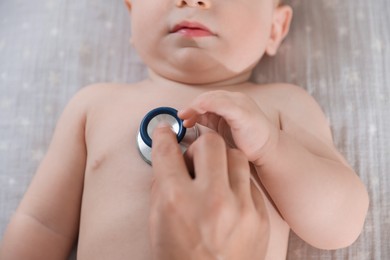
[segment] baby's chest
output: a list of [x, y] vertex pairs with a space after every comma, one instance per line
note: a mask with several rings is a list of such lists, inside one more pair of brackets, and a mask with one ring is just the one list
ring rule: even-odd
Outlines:
[[87, 145], [87, 161], [85, 173], [82, 210], [83, 214], [83, 218], [89, 222], [87, 225], [94, 225], [95, 220], [107, 223], [107, 226], [100, 226], [95, 228], [104, 229], [104, 233], [114, 230], [118, 231], [136, 228], [130, 224], [141, 222], [148, 216], [149, 206], [149, 196], [152, 179], [152, 168], [141, 159], [136, 144], [137, 128], [124, 122], [123, 125], [118, 124], [104, 125], [99, 125], [89, 137]]
[[85, 174], [85, 182], [101, 182], [101, 185], [105, 184], [105, 186], [115, 186], [116, 188], [123, 187], [127, 190], [132, 190], [136, 188], [141, 188], [141, 190], [151, 182], [152, 176], [152, 168], [142, 158], [137, 147], [137, 133], [138, 129], [130, 127], [129, 126], [128, 131], [118, 131], [112, 130], [111, 132], [106, 130], [101, 130], [100, 134], [96, 134], [89, 145], [87, 145], [88, 153]]
[[[93, 116], [87, 124], [86, 131], [87, 160], [85, 174], [84, 194], [85, 200], [92, 204], [96, 201], [108, 208], [112, 207], [116, 211], [120, 210], [127, 211], [136, 206], [136, 208], [143, 207], [140, 201], [144, 201], [148, 205], [147, 201], [152, 180], [152, 168], [142, 160], [137, 147], [137, 136], [139, 129], [139, 123], [142, 119], [142, 111], [132, 111], [121, 106], [116, 108], [110, 106], [103, 110], [98, 110]], [[118, 201], [131, 201], [124, 207], [115, 207]]]
[[[126, 144], [124, 141], [123, 144], [118, 144], [91, 151], [88, 155], [88, 160], [85, 177], [80, 228], [80, 244], [86, 246], [80, 246], [87, 252], [92, 248], [98, 249], [92, 258], [99, 259], [100, 255], [107, 255], [114, 256], [120, 253], [121, 256], [126, 255], [130, 257], [136, 255], [138, 259], [150, 259], [149, 255], [144, 253], [148, 251], [148, 222], [150, 202], [150, 191], [152, 180], [152, 172], [151, 167], [144, 162], [139, 156], [135, 148], [130, 146], [135, 143]], [[107, 247], [107, 243], [114, 245], [114, 247]]]

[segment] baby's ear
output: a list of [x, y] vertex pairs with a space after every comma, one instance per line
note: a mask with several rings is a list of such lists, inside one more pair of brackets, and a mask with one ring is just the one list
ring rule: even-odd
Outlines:
[[131, 0], [125, 0], [125, 3], [129, 11], [131, 11]]
[[273, 18], [270, 38], [268, 44], [266, 48], [266, 53], [271, 56], [275, 55], [280, 45], [283, 40], [287, 35], [289, 31], [292, 18], [293, 15], [293, 11], [291, 7], [287, 5], [283, 5], [276, 7]]

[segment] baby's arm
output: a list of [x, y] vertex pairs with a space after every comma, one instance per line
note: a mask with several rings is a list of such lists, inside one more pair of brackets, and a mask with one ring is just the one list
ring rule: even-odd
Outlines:
[[257, 168], [261, 180], [283, 216], [293, 230], [307, 242], [319, 248], [328, 249], [335, 249], [347, 246], [354, 242], [360, 233], [364, 222], [368, 206], [368, 197], [366, 189], [354, 171], [336, 149], [333, 143], [332, 137], [328, 122], [321, 109], [311, 96], [301, 89], [297, 88], [287, 104], [280, 111], [281, 130], [279, 133], [277, 145], [273, 152], [269, 151], [263, 165]]
[[[351, 168], [334, 147], [330, 130], [326, 119], [321, 110], [313, 98], [300, 88], [288, 85], [286, 86], [277, 86], [278, 96], [288, 97], [283, 100], [272, 100], [278, 104], [280, 127], [276, 127], [266, 116], [256, 103], [247, 96], [242, 94], [223, 91], [218, 91], [206, 93], [196, 98], [190, 106], [179, 113], [186, 126], [191, 126], [196, 122], [215, 129], [225, 137], [229, 142], [233, 141], [236, 146], [246, 154], [248, 158], [255, 166], [262, 182], [282, 216], [294, 231], [307, 242], [316, 247], [327, 249], [334, 249], [347, 246], [353, 242], [361, 232], [368, 206], [368, 196], [364, 186]], [[226, 131], [226, 123], [231, 131]]]
[[19, 206], [8, 225], [0, 250], [0, 259], [6, 260], [21, 259], [54, 259], [67, 259], [78, 233], [79, 220], [86, 158], [86, 146], [84, 137], [86, 118], [85, 90], [81, 90], [69, 103], [63, 113], [58, 123], [51, 143], [47, 153], [40, 165], [35, 176]]

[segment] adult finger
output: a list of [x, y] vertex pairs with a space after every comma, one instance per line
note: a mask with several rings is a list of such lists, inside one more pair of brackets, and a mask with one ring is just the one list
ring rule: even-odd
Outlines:
[[240, 150], [236, 149], [228, 149], [227, 153], [228, 157], [228, 164], [229, 180], [230, 186], [233, 192], [239, 199], [242, 203], [247, 203], [251, 201], [250, 178], [250, 170], [249, 163], [246, 157]]
[[195, 173], [193, 160], [193, 156], [191, 152], [192, 149], [191, 148], [187, 148], [186, 152], [183, 155], [186, 166], [189, 173], [192, 179], [195, 179]]
[[174, 182], [189, 180], [189, 176], [183, 157], [181, 150], [177, 142], [176, 134], [168, 127], [159, 127], [155, 129], [153, 135], [152, 158], [152, 163], [153, 171], [155, 178], [155, 182], [161, 183], [162, 182], [168, 183], [170, 185], [178, 185]]
[[223, 186], [229, 188], [226, 145], [223, 139], [218, 134], [214, 133], [206, 133], [199, 137], [189, 148], [187, 152], [188, 157], [192, 158], [194, 171], [196, 176], [196, 181], [209, 186], [215, 187], [219, 187]]
[[268, 218], [268, 214], [267, 207], [265, 203], [265, 200], [267, 196], [262, 190], [260, 183], [259, 185], [260, 180], [256, 177], [252, 176], [250, 184], [251, 188], [251, 195], [255, 208], [258, 213], [259, 217], [260, 217], [265, 220], [269, 219]]

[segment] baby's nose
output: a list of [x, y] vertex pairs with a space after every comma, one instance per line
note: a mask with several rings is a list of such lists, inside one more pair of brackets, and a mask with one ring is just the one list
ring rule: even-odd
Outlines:
[[198, 7], [204, 9], [209, 9], [211, 6], [211, 0], [177, 0], [176, 6], [179, 7], [187, 7], [185, 6], [192, 7]]

